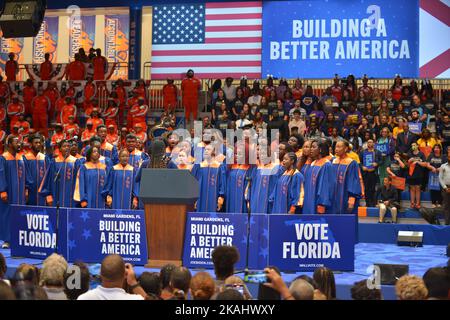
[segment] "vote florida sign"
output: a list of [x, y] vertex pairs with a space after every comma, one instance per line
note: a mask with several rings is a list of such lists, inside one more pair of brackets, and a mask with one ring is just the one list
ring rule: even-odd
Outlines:
[[[143, 265], [147, 263], [147, 247], [144, 212], [140, 210], [118, 210], [78, 209], [60, 208], [58, 220], [55, 208], [24, 206], [13, 206], [11, 216], [11, 256], [17, 256], [44, 259], [55, 251], [57, 241], [58, 245], [57, 253], [64, 255], [68, 261], [75, 261], [79, 260], [89, 263], [100, 263], [108, 254], [120, 254], [125, 261], [137, 265]], [[59, 220], [58, 228], [55, 228]]]
[[[234, 268], [241, 269], [245, 267], [247, 247], [247, 236], [248, 216], [244, 214], [222, 213], [198, 213], [190, 212], [187, 217], [183, 257], [183, 265], [193, 268], [213, 268], [212, 253], [215, 247], [223, 245], [234, 246], [239, 250], [240, 258]], [[268, 236], [267, 215], [253, 214], [250, 219], [249, 256], [249, 267], [253, 269], [262, 269], [267, 266], [268, 248]]]
[[59, 212], [59, 224], [60, 228], [57, 228], [57, 221], [56, 208], [48, 207], [18, 206], [11, 206], [11, 255], [13, 256], [43, 259], [55, 252], [57, 242], [58, 244], [58, 252], [67, 258], [67, 239], [66, 235], [67, 217], [68, 208], [61, 208]]
[[319, 267], [327, 267], [333, 270], [348, 271], [354, 271], [354, 251], [356, 223], [354, 215], [270, 215], [269, 220], [269, 265], [274, 265], [285, 271], [313, 271]]
[[383, 77], [392, 78], [396, 73], [406, 77], [417, 77], [419, 68], [419, 19], [418, 0], [403, 0], [391, 1], [387, 0], [355, 1], [327, 0], [329, 1], [263, 1], [263, 12], [262, 75], [271, 74], [277, 77], [294, 78], [298, 77], [313, 78], [331, 78], [336, 72], [343, 77], [353, 73], [357, 78], [367, 74], [372, 77]]

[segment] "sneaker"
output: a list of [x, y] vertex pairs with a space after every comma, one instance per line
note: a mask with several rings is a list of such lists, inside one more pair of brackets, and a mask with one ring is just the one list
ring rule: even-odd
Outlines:
[[2, 246], [2, 249], [9, 249], [10, 248], [10, 244], [8, 242], [4, 242]]

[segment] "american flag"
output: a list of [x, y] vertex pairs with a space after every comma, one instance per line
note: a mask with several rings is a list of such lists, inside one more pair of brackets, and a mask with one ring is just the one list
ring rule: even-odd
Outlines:
[[228, 76], [238, 78], [245, 74], [248, 78], [261, 78], [262, 5], [261, 0], [254, 2], [223, 2], [219, 3], [159, 5], [153, 7], [152, 52], [152, 79], [165, 79], [169, 76], [176, 79], [182, 78], [188, 69], [193, 69], [197, 78], [224, 78]]

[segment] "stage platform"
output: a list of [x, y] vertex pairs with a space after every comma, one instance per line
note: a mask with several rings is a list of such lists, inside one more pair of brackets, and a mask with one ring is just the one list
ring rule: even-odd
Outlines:
[[[446, 246], [440, 245], [425, 245], [422, 247], [401, 247], [394, 244], [374, 243], [360, 243], [355, 246], [355, 268], [354, 272], [335, 272], [335, 276], [337, 288], [337, 298], [344, 300], [351, 299], [350, 289], [355, 282], [368, 278], [370, 275], [367, 268], [375, 263], [396, 264], [408, 264], [410, 269], [410, 274], [421, 276], [431, 267], [444, 266], [448, 264], [448, 258], [446, 255]], [[8, 268], [7, 273], [8, 277], [13, 275], [17, 267], [22, 263], [28, 263], [41, 267], [43, 261], [38, 259], [16, 258], [11, 257], [10, 250], [0, 249], [0, 251], [6, 258]], [[385, 300], [395, 300], [395, 294], [394, 286], [382, 285], [382, 292]], [[301, 274], [306, 274], [312, 277], [312, 273], [304, 273], [283, 273], [283, 277], [286, 282], [290, 282], [296, 277]], [[90, 264], [89, 267], [92, 275], [98, 276], [100, 269], [100, 264]], [[159, 269], [148, 269], [137, 265], [136, 272], [139, 276], [143, 271], [155, 272], [159, 272]], [[256, 299], [258, 292], [258, 285], [254, 284], [248, 284], [249, 290]], [[204, 270], [196, 269], [190, 269], [193, 274]], [[98, 282], [93, 281], [91, 285], [93, 287], [97, 286]], [[214, 270], [205, 270], [212, 275]], [[243, 273], [237, 273], [238, 276], [243, 277]]]

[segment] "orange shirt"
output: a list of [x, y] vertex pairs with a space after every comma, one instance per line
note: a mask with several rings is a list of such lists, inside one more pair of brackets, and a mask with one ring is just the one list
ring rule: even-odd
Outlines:
[[56, 88], [48, 88], [44, 90], [44, 95], [47, 96], [50, 101], [52, 107], [54, 108], [56, 104], [56, 100], [61, 96]]
[[85, 79], [85, 75], [86, 69], [84, 63], [80, 61], [72, 61], [68, 66], [67, 74], [70, 81], [71, 80], [83, 80]]
[[19, 122], [19, 116], [23, 114], [24, 114], [25, 110], [24, 105], [21, 103], [14, 104], [16, 103], [10, 103], [7, 108], [8, 117], [10, 118], [11, 128], [18, 120]]
[[119, 139], [118, 134], [114, 133], [115, 134], [107, 134], [106, 139], [107, 142], [113, 145], [116, 145], [117, 146]]
[[199, 79], [192, 77], [194, 78], [186, 78], [182, 81], [181, 86], [182, 91], [183, 95], [183, 98], [197, 99], [198, 97], [198, 93], [201, 88], [201, 83]]
[[85, 129], [82, 134], [81, 140], [84, 142], [88, 141], [91, 137], [93, 137], [96, 133], [95, 129], [91, 130], [87, 129]]
[[124, 87], [123, 87], [120, 86], [115, 88], [115, 92], [117, 93], [117, 96], [120, 102], [120, 105], [123, 106], [125, 105], [127, 98], [127, 93]]
[[79, 126], [75, 123], [72, 124], [68, 123], [69, 124], [64, 124], [64, 133], [67, 139], [68, 138], [74, 138], [72, 137], [76, 135], [78, 136], [80, 132], [80, 130]]
[[62, 124], [70, 123], [69, 122], [69, 116], [74, 116], [76, 119], [76, 114], [77, 110], [75, 105], [71, 104], [67, 105], [68, 104], [64, 105], [61, 111], [61, 118]]
[[[66, 104], [65, 99], [65, 97], [62, 97], [58, 98], [55, 104], [55, 110], [58, 115], [60, 115], [63, 108]], [[58, 119], [58, 121], [62, 123], [61, 117], [59, 116]]]
[[104, 124], [103, 120], [97, 117], [92, 118], [91, 116], [90, 120], [92, 121], [93, 125], [93, 130], [95, 131], [97, 127], [98, 126], [102, 124]]
[[93, 75], [94, 80], [103, 80], [105, 79], [105, 75], [107, 68], [107, 61], [105, 57], [101, 56], [100, 57], [96, 56], [97, 57], [94, 57], [92, 61], [94, 69], [94, 77]]
[[177, 103], [177, 88], [175, 85], [171, 84], [165, 84], [163, 88], [163, 102], [164, 106], [168, 106], [169, 104], [173, 107], [175, 107]]
[[7, 81], [16, 81], [16, 73], [18, 70], [18, 65], [16, 61], [14, 61], [8, 60], [5, 65], [5, 72], [7, 79]]
[[40, 68], [40, 74], [41, 80], [49, 80], [51, 79], [51, 75], [53, 70], [53, 66], [51, 61], [45, 61], [41, 63]]
[[87, 83], [84, 89], [84, 95], [85, 101], [89, 101], [91, 98], [95, 96], [96, 92], [96, 88], [94, 84], [95, 83]]
[[50, 108], [50, 101], [46, 96], [42, 95], [40, 96], [36, 96], [33, 100], [32, 102], [33, 106], [33, 113], [37, 114], [46, 115], [48, 112]]
[[31, 103], [31, 102], [35, 96], [36, 96], [37, 92], [34, 86], [28, 87], [29, 86], [25, 86], [23, 89], [23, 97], [24, 103]]

